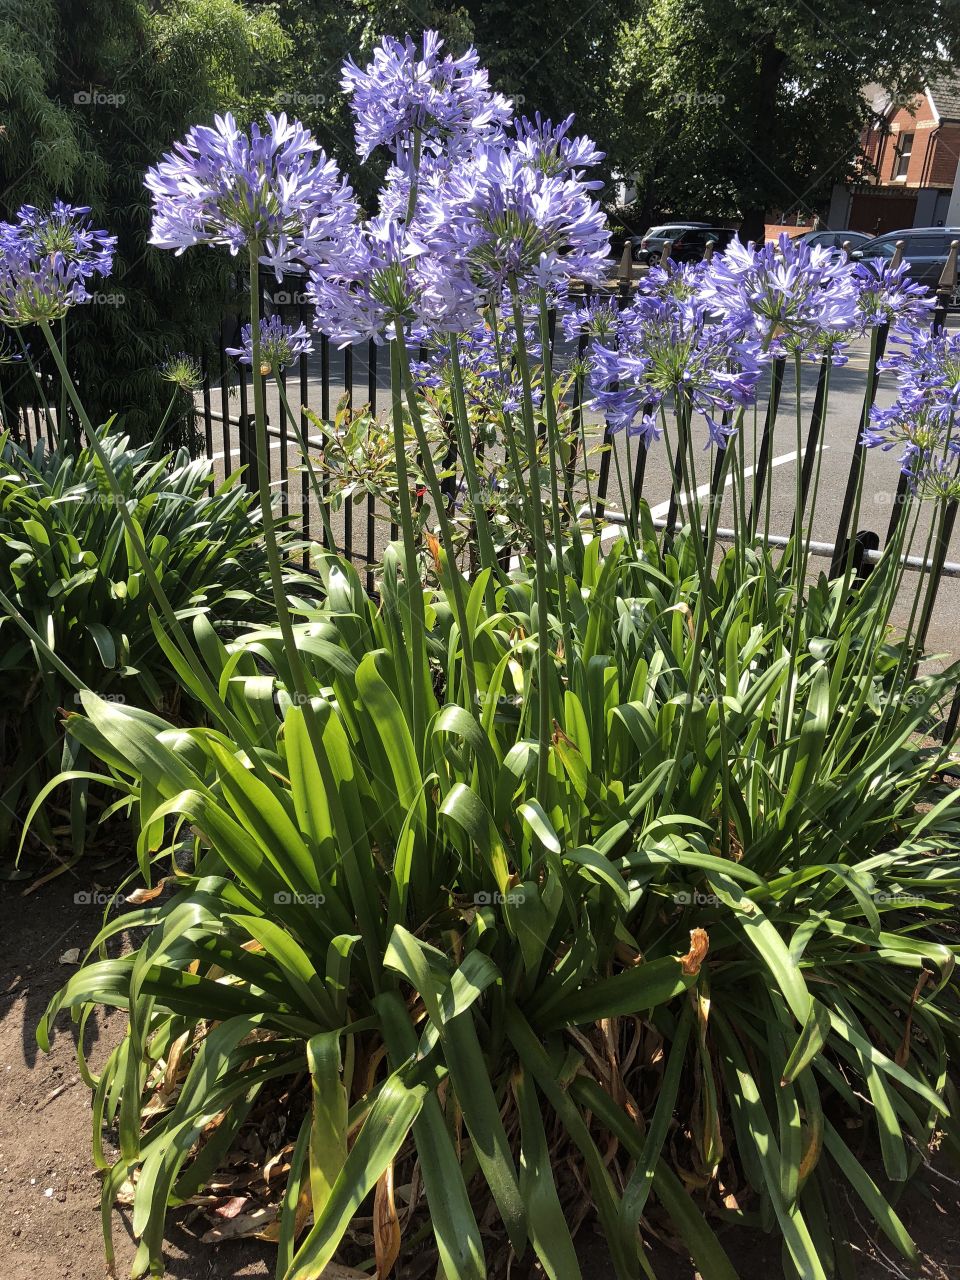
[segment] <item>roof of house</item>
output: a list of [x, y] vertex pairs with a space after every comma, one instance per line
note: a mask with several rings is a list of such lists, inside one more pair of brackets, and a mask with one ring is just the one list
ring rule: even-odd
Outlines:
[[927, 91], [936, 112], [940, 120], [960, 120], [960, 71], [955, 71], [939, 77], [934, 77], [928, 82]]

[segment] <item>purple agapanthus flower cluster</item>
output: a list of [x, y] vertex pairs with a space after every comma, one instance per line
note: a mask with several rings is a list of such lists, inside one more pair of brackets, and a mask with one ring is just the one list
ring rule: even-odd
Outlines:
[[[296, 327], [284, 323], [279, 315], [274, 315], [269, 318], [261, 318], [259, 322], [259, 351], [260, 371], [264, 376], [279, 372], [313, 350], [312, 337], [303, 323]], [[237, 357], [241, 364], [251, 366], [253, 362], [253, 330], [251, 324], [246, 324], [241, 330], [239, 347], [227, 347], [225, 353]]]
[[884, 324], [894, 327], [909, 327], [927, 322], [935, 306], [935, 299], [925, 287], [909, 278], [907, 262], [894, 267], [885, 258], [859, 261], [852, 272], [857, 293], [857, 307], [862, 327], [869, 328]]
[[12, 327], [63, 318], [72, 306], [90, 301], [87, 285], [94, 277], [110, 275], [117, 238], [91, 227], [89, 207], [68, 205], [58, 199], [48, 213], [26, 204], [19, 210], [15, 222], [0, 222], [0, 322]]
[[913, 492], [922, 498], [960, 498], [960, 424], [956, 421], [960, 407], [960, 336], [941, 329], [935, 331], [915, 326], [899, 336], [907, 347], [886, 360], [883, 367], [897, 371], [897, 397], [890, 407], [875, 406], [863, 437], [863, 445], [887, 451], [898, 447], [901, 470], [908, 478]]
[[767, 348], [777, 353], [817, 351], [827, 334], [832, 344], [838, 335], [856, 329], [859, 318], [853, 268], [841, 255], [782, 234], [777, 245], [769, 244], [757, 250], [735, 238], [724, 253], [715, 257], [699, 282], [698, 294], [702, 302], [734, 329], [755, 334]]
[[442, 151], [449, 158], [482, 139], [494, 136], [513, 117], [510, 101], [490, 90], [488, 73], [479, 67], [477, 52], [471, 48], [459, 57], [441, 53], [443, 42], [437, 32], [428, 30], [423, 33], [422, 52], [408, 35], [403, 41], [390, 37], [384, 38], [364, 71], [348, 58], [342, 69], [342, 88], [352, 101], [358, 153], [365, 159], [380, 145], [393, 150], [399, 164], [405, 168], [411, 160], [413, 135], [416, 131], [427, 154], [437, 157]]
[[601, 208], [591, 197], [592, 184], [577, 175], [551, 172], [537, 161], [538, 149], [530, 146], [530, 134], [477, 148], [470, 158], [452, 170], [446, 184], [447, 215], [458, 253], [466, 257], [475, 280], [484, 292], [496, 297], [513, 284], [538, 286], [556, 293], [573, 278], [598, 283], [608, 266], [610, 234]]
[[392, 329], [398, 321], [406, 332], [419, 325], [440, 331], [463, 331], [476, 321], [478, 294], [462, 260], [456, 259], [445, 224], [416, 218], [409, 221], [385, 214], [353, 227], [343, 238], [337, 258], [314, 264], [307, 292], [316, 309], [316, 325], [323, 333], [344, 345], [372, 338], [378, 342], [392, 336]]
[[[505, 413], [519, 412], [522, 403], [523, 389], [516, 361], [517, 333], [513, 318], [508, 315], [498, 321], [497, 331], [486, 321], [478, 322], [458, 339], [458, 358], [467, 408], [487, 422], [496, 422]], [[436, 390], [450, 388], [452, 377], [452, 358], [449, 345], [435, 339], [426, 343], [425, 359], [416, 363], [411, 370], [420, 387]], [[531, 362], [537, 362], [542, 354], [536, 325], [531, 323], [524, 327], [524, 343]], [[536, 380], [531, 390], [534, 406], [538, 408], [544, 398], [542, 388]]]
[[146, 176], [145, 183], [153, 198], [154, 213], [150, 244], [182, 252], [188, 247], [199, 244], [227, 246], [233, 255], [252, 243], [259, 249], [260, 261], [274, 270], [278, 278], [309, 251], [315, 261], [336, 252], [342, 235], [357, 215], [351, 189], [341, 177], [335, 162], [329, 159], [299, 121], [288, 121], [286, 115], [268, 115], [265, 131], [254, 123], [248, 132], [241, 131], [230, 113], [215, 118], [214, 126], [195, 126]]
[[695, 284], [701, 278], [698, 269], [671, 264], [668, 272], [677, 278], [671, 289], [658, 277], [648, 286], [642, 284], [634, 302], [620, 312], [613, 341], [595, 338], [590, 351], [590, 382], [595, 406], [604, 412], [612, 429], [641, 436], [647, 445], [661, 436], [658, 416], [668, 398], [702, 415], [708, 428], [708, 442], [723, 448], [733, 429], [730, 419], [737, 407], [753, 404], [765, 357], [758, 334], [728, 320], [715, 321]]

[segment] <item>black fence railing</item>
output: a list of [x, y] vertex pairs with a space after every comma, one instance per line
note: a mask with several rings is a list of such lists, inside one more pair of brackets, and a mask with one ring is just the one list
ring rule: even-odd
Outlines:
[[[310, 418], [314, 412], [329, 429], [338, 408], [349, 413], [362, 403], [376, 416], [389, 392], [380, 369], [388, 363], [373, 340], [337, 350], [321, 335], [312, 355], [302, 355], [296, 367], [286, 371], [282, 381], [301, 436], [312, 453], [320, 454], [325, 446]], [[220, 332], [219, 361], [201, 360], [202, 386], [197, 395], [195, 421], [187, 436], [193, 453], [206, 456], [227, 477], [239, 471], [252, 489], [258, 482], [249, 368], [225, 355], [238, 327], [236, 319]], [[836, 535], [831, 542], [812, 542], [811, 553], [829, 559], [832, 578], [842, 574], [851, 555], [858, 575], [867, 573], [895, 532], [904, 507], [905, 480], [901, 477], [882, 539], [878, 529], [849, 529], [863, 457], [861, 438], [877, 389], [876, 364], [883, 354], [888, 334], [881, 328], [872, 347], [865, 394], [852, 440]], [[268, 414], [268, 477], [275, 485], [283, 514], [296, 523], [304, 541], [329, 545], [324, 526], [330, 527], [329, 478], [321, 468], [321, 489], [328, 519], [321, 519], [300, 449], [278, 400]], [[578, 375], [571, 383], [571, 418], [575, 439], [583, 433], [601, 445], [592, 497], [594, 517], [613, 524], [632, 520], [644, 496], [649, 447], [639, 440], [630, 476], [611, 493], [611, 460], [618, 442], [608, 422], [587, 429], [583, 380]], [[380, 510], [372, 492], [357, 498], [346, 496], [337, 521], [336, 550], [363, 566], [371, 591], [386, 529], [391, 540], [398, 535], [390, 510]], [[905, 569], [930, 575], [916, 627], [921, 645], [925, 642], [942, 581], [960, 576], [960, 565], [948, 561], [948, 550], [958, 511], [955, 501], [948, 508], [928, 560], [906, 556]], [[784, 383], [784, 360], [779, 358], [773, 366], [752, 482], [750, 527], [764, 502], [768, 465]], [[820, 362], [800, 466], [801, 496], [805, 504], [826, 428], [828, 362]], [[42, 439], [52, 447], [56, 432], [55, 421], [38, 396], [17, 415], [18, 432], [28, 446]], [[272, 295], [262, 285], [264, 315], [277, 310], [285, 320], [310, 324], [311, 312], [300, 295]], [[625, 252], [618, 275], [606, 285], [583, 290], [586, 299], [600, 291], [626, 304], [634, 293], [634, 266]], [[940, 283], [932, 327], [941, 328], [956, 291], [956, 243]], [[675, 530], [685, 500], [678, 459], [670, 460], [671, 490], [666, 518], [654, 522], [667, 531]], [[949, 732], [960, 722], [960, 690], [946, 721]], [[709, 501], [719, 502], [720, 465], [714, 471]], [[583, 335], [567, 355], [583, 356], [587, 339]], [[453, 501], [459, 483], [457, 475], [444, 486]], [[456, 471], [456, 451], [453, 444], [445, 469]], [[784, 534], [769, 534], [770, 545], [786, 545]], [[567, 480], [571, 491], [576, 458], [572, 458]], [[736, 531], [720, 529], [719, 538], [734, 539]]]

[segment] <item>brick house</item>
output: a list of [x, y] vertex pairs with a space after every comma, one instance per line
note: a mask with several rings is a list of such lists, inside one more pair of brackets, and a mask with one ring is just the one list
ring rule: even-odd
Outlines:
[[890, 102], [879, 94], [872, 100], [877, 121], [865, 131], [863, 139], [862, 181], [849, 187], [835, 187], [826, 225], [878, 234], [903, 227], [948, 225], [958, 216], [957, 201], [951, 206], [960, 158], [960, 73], [930, 81], [924, 92], [906, 101]]

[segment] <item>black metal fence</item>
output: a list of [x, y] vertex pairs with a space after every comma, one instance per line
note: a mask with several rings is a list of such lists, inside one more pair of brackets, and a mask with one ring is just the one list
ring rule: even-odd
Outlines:
[[[312, 428], [311, 411], [328, 424], [339, 407], [348, 411], [366, 404], [374, 416], [384, 408], [389, 388], [380, 385], [381, 350], [373, 340], [338, 350], [322, 335], [312, 356], [305, 355], [281, 377], [302, 436], [311, 450], [322, 451], [323, 441]], [[255, 488], [258, 478], [249, 369], [224, 354], [239, 326], [238, 318], [221, 330], [218, 361], [202, 360], [202, 385], [195, 401], [195, 428], [187, 434], [193, 451], [221, 464], [224, 477], [241, 470], [247, 485]], [[902, 475], [882, 539], [879, 531], [861, 527], [848, 534], [864, 447], [860, 440], [877, 391], [876, 362], [883, 357], [888, 334], [882, 326], [871, 349], [873, 367], [868, 370], [867, 390], [850, 444], [849, 465], [836, 534], [832, 541], [811, 543], [811, 554], [829, 558], [832, 578], [842, 574], [851, 555], [858, 575], [868, 573], [884, 544], [892, 538], [905, 505], [906, 481]], [[328, 543], [305, 468], [296, 461], [301, 449], [281, 409], [269, 422], [268, 478], [278, 491], [283, 512], [297, 524], [305, 542]], [[365, 566], [368, 588], [374, 588], [374, 569], [379, 559], [378, 527], [390, 526], [390, 538], [398, 536], [389, 511], [378, 510], [373, 494], [364, 494], [357, 505], [351, 496], [343, 501], [339, 552]], [[611, 460], [616, 443], [609, 422], [597, 427], [601, 443], [593, 500], [596, 517], [615, 523], [631, 520], [643, 496], [649, 449], [641, 441], [625, 489], [627, 511], [617, 508], [610, 492]], [[925, 642], [940, 586], [945, 578], [960, 577], [960, 566], [946, 559], [957, 515], [957, 502], [951, 502], [927, 559], [907, 557], [906, 568], [930, 574], [917, 625], [920, 646]], [[785, 360], [774, 361], [750, 496], [754, 513], [764, 501], [772, 439], [784, 384]], [[806, 501], [826, 422], [828, 365], [826, 358], [820, 363], [801, 465], [801, 497]], [[20, 436], [27, 445], [44, 438], [52, 447], [55, 425], [38, 398], [17, 417]], [[304, 300], [288, 293], [271, 294], [261, 281], [262, 314], [278, 311], [285, 320], [310, 324], [311, 313]], [[956, 290], [957, 245], [955, 241], [939, 287], [932, 328], [941, 328]], [[633, 266], [626, 251], [617, 277], [604, 287], [583, 290], [586, 299], [600, 291], [626, 304], [634, 292]], [[679, 459], [680, 441], [671, 464], [671, 495], [666, 519], [655, 522], [667, 530], [674, 530], [684, 498]], [[580, 377], [572, 382], [572, 424], [576, 436], [584, 424], [584, 389]], [[720, 502], [721, 454], [717, 451], [709, 502]], [[960, 690], [945, 727], [952, 734], [960, 720]], [[588, 340], [582, 335], [574, 351], [582, 358]], [[456, 447], [452, 445], [447, 467], [456, 468]], [[720, 529], [719, 538], [733, 540], [736, 531]], [[321, 470], [324, 498], [329, 499], [328, 479]], [[770, 544], [786, 545], [786, 537], [774, 534]]]

